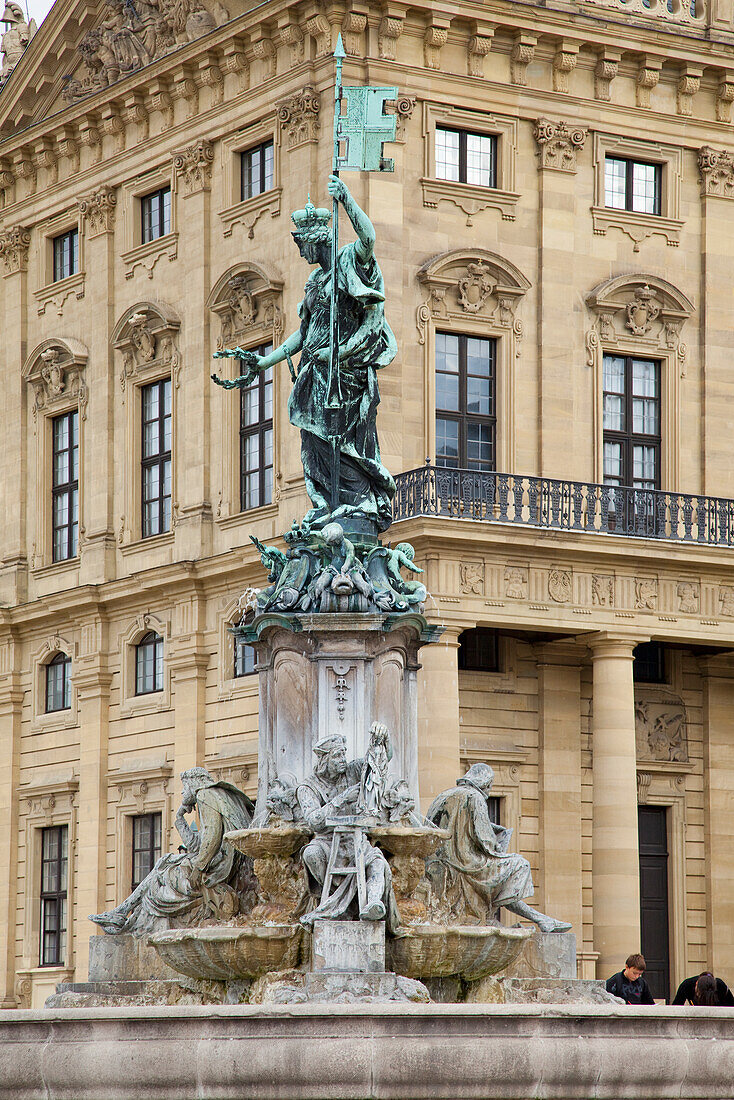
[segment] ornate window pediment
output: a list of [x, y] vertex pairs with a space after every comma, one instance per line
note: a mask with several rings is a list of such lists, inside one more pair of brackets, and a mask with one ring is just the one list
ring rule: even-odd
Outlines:
[[45, 340], [37, 346], [28, 358], [23, 369], [23, 376], [34, 392], [33, 416], [35, 420], [39, 410], [45, 409], [50, 412], [61, 411], [73, 404], [78, 404], [82, 419], [85, 419], [88, 391], [84, 379], [84, 372], [88, 357], [87, 347], [75, 338], [58, 337]]
[[417, 276], [428, 296], [418, 308], [416, 320], [420, 344], [425, 344], [427, 327], [430, 322], [457, 321], [471, 317], [487, 321], [496, 327], [510, 329], [518, 342], [523, 335], [522, 322], [516, 316], [517, 305], [530, 286], [530, 282], [512, 263], [485, 249], [463, 249], [441, 254], [421, 267]]
[[596, 318], [586, 336], [587, 364], [594, 367], [598, 350], [601, 346], [611, 349], [622, 346], [647, 355], [663, 351], [675, 353], [683, 375], [687, 349], [681, 338], [682, 328], [695, 309], [694, 305], [680, 290], [660, 277], [644, 274], [620, 276], [600, 284], [587, 296], [587, 305]]
[[219, 278], [208, 299], [208, 306], [220, 319], [221, 331], [217, 341], [218, 350], [244, 343], [251, 345], [272, 341], [275, 346], [281, 341], [283, 330], [282, 296], [283, 281], [270, 278], [264, 270], [255, 264], [238, 264], [229, 269]]
[[128, 380], [160, 372], [164, 367], [170, 370], [174, 385], [178, 385], [178, 375], [180, 368], [180, 356], [178, 348], [178, 332], [180, 328], [180, 320], [173, 310], [168, 307], [143, 301], [129, 308], [113, 330], [112, 343], [122, 356], [122, 366], [119, 377], [121, 388], [124, 392]]

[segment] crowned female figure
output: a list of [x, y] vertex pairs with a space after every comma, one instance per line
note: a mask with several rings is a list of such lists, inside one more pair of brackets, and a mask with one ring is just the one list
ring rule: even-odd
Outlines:
[[[330, 210], [316, 208], [310, 203], [291, 215], [295, 228], [292, 235], [304, 259], [317, 266], [306, 282], [303, 301], [299, 305], [300, 327], [270, 354], [263, 356], [237, 348], [216, 354], [241, 359], [248, 368], [240, 378], [227, 382], [213, 378], [228, 388], [249, 385], [259, 372], [301, 351], [300, 365], [289, 400], [289, 419], [301, 432], [301, 452], [307, 490], [313, 506], [303, 520], [303, 528], [318, 530], [330, 521], [338, 521], [346, 532], [373, 536], [390, 526], [394, 481], [381, 462], [376, 427], [379, 392], [375, 371], [391, 363], [397, 352], [396, 340], [384, 316], [384, 280], [374, 255], [375, 229], [339, 177], [329, 176], [328, 192], [344, 207], [358, 238], [339, 250], [336, 266], [338, 333], [338, 372], [340, 396], [339, 431], [335, 433], [327, 418], [326, 406], [329, 396], [330, 356], [331, 241]], [[332, 509], [331, 478], [335, 437], [339, 452], [338, 505]]]

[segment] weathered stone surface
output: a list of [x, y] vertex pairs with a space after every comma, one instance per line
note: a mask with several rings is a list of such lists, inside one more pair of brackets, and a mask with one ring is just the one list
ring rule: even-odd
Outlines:
[[197, 979], [224, 981], [255, 978], [270, 971], [288, 969], [299, 964], [303, 931], [300, 925], [273, 925], [267, 926], [215, 926], [192, 929], [173, 929], [150, 936], [150, 941], [161, 956], [176, 972]]
[[385, 971], [385, 925], [383, 921], [335, 921], [317, 920], [314, 924], [312, 947], [312, 967], [314, 971], [326, 970], [347, 971], [362, 973], [377, 973]]
[[624, 1004], [621, 1000], [606, 992], [604, 981], [555, 978], [504, 978], [488, 977], [479, 981], [471, 983], [464, 999], [465, 1003], [502, 1004], [536, 1004], [540, 1005], [563, 1004]]
[[519, 952], [529, 933], [526, 929], [473, 925], [418, 924], [411, 926], [410, 936], [389, 940], [388, 963], [397, 973], [417, 978], [461, 976], [467, 980], [476, 980], [487, 975], [503, 972]]
[[395, 1100], [420, 1096], [424, 1100], [461, 1100], [488, 1096], [516, 1100], [542, 1096], [551, 1100], [731, 1100], [732, 1062], [734, 1058], [734, 1010], [666, 1007], [591, 1006], [379, 1005], [312, 1006], [308, 1005], [69, 1010], [44, 1012], [10, 1011], [0, 1014], [0, 1099], [7, 1100], [220, 1100], [227, 1098], [267, 1100], [366, 1100]]
[[114, 936], [100, 935], [91, 937], [89, 943], [89, 982], [102, 982], [122, 980], [128, 981], [132, 980], [145, 981], [153, 979], [173, 979], [178, 977], [177, 973], [165, 964], [154, 948], [150, 947], [145, 940], [137, 940], [130, 934], [119, 934]]
[[525, 943], [522, 952], [507, 967], [503, 973], [503, 978], [536, 978], [573, 979], [577, 978], [576, 953], [576, 936], [573, 932], [559, 933], [544, 933], [537, 930]]

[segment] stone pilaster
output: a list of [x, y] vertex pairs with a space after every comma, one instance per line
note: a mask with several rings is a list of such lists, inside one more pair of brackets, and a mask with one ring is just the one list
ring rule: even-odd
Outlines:
[[175, 416], [179, 438], [187, 438], [187, 462], [176, 467], [174, 473], [174, 510], [177, 551], [182, 557], [196, 559], [211, 552], [212, 520], [210, 474], [207, 458], [207, 442], [210, 432], [211, 386], [208, 369], [202, 370], [201, 365], [210, 363], [213, 347], [210, 334], [211, 312], [205, 307], [210, 289], [211, 230], [210, 209], [212, 167], [214, 152], [211, 142], [201, 140], [175, 154], [173, 159], [177, 182], [177, 214], [180, 226], [180, 257], [186, 276], [181, 295], [181, 316], [202, 318], [201, 323], [182, 329], [182, 368], [178, 379], [173, 379]]
[[19, 815], [18, 794], [22, 706], [24, 695], [15, 670], [15, 644], [7, 637], [0, 642], [0, 729], [2, 729], [3, 759], [0, 771], [0, 834], [3, 839], [0, 848], [0, 1008], [17, 1008], [14, 992], [16, 960], [15, 932], [17, 919], [18, 837]]
[[[75, 979], [83, 982], [87, 978], [90, 937], [96, 934], [96, 927], [86, 918], [107, 908], [106, 880], [107, 866], [107, 834], [109, 719], [111, 675], [106, 665], [107, 635], [106, 624], [99, 621], [83, 627], [82, 636], [83, 652], [73, 673], [73, 688], [78, 694], [79, 722], [84, 734], [80, 744], [79, 789], [79, 804], [77, 834], [78, 854], [76, 877], [69, 880], [75, 882], [75, 896], [69, 903], [69, 934], [74, 936]], [[126, 859], [126, 853], [116, 853], [117, 859]]]
[[734, 776], [734, 741], [731, 730], [734, 707], [734, 665], [731, 656], [707, 658], [701, 662], [704, 688], [704, 787], [706, 896], [708, 953], [706, 966], [716, 974], [731, 973], [734, 968], [734, 943], [731, 936], [734, 923]]
[[620, 969], [629, 954], [641, 949], [635, 722], [632, 666], [633, 650], [639, 639], [611, 633], [599, 633], [588, 638], [593, 667], [592, 732], [593, 778], [592, 859], [594, 946], [599, 954], [597, 976], [604, 977]]
[[458, 683], [458, 640], [462, 627], [448, 626], [437, 643], [425, 647], [422, 652], [418, 688], [419, 708], [418, 731], [418, 761], [421, 807], [425, 810], [436, 795], [454, 784], [462, 771], [460, 764], [459, 690]]
[[175, 718], [174, 776], [173, 783], [174, 793], [180, 789], [179, 775], [181, 771], [204, 764], [205, 744], [206, 674], [210, 656], [204, 644], [202, 630], [204, 623], [205, 608], [203, 600], [194, 595], [177, 603], [168, 661], [172, 676], [172, 695]]
[[580, 683], [582, 648], [569, 641], [537, 646], [539, 709], [539, 876], [540, 909], [550, 914], [571, 922], [580, 948], [583, 941], [582, 874]]

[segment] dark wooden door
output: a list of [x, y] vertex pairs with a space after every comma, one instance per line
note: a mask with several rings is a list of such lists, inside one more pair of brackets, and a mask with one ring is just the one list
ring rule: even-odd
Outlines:
[[646, 962], [646, 978], [654, 997], [670, 999], [670, 965], [669, 942], [667, 814], [666, 807], [639, 806], [638, 811], [640, 866], [641, 947]]

